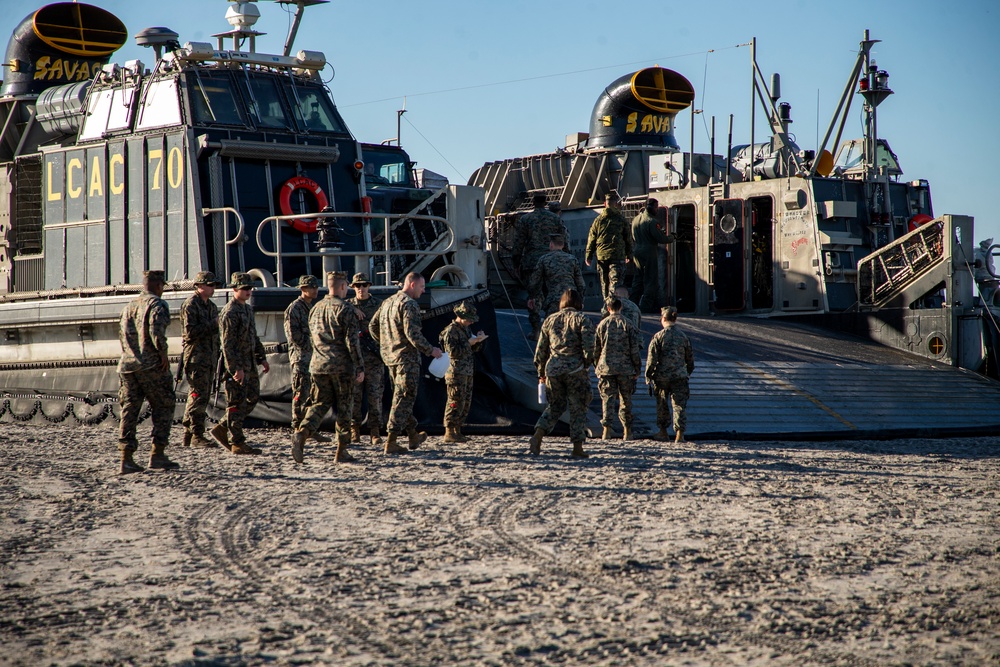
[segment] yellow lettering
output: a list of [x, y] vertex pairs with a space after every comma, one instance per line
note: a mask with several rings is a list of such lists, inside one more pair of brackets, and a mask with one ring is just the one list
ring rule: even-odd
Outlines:
[[602, 116], [602, 124], [606, 127], [611, 127], [612, 125], [612, 117], [608, 115], [604, 115], [606, 116]]
[[56, 80], [64, 78], [64, 72], [63, 63], [62, 59], [58, 59], [53, 62], [48, 75], [48, 80]]
[[150, 149], [148, 155], [148, 159], [151, 166], [155, 159], [156, 164], [153, 170], [154, 172], [152, 177], [150, 190], [160, 190], [160, 174], [162, 163], [162, 149]]
[[[124, 155], [116, 154], [110, 157], [109, 162], [109, 189], [112, 194], [119, 195], [124, 191], [124, 184], [121, 176], [123, 175]], [[122, 170], [119, 173], [118, 169]]]
[[633, 111], [627, 118], [626, 133], [631, 133], [635, 132], [636, 127], [637, 113]]
[[650, 133], [653, 129], [653, 115], [647, 114], [642, 118], [641, 127], [641, 133]]
[[169, 150], [167, 163], [167, 176], [170, 188], [175, 190], [179, 188], [182, 182], [183, 176], [183, 156], [179, 147], [175, 146]]
[[52, 173], [53, 169], [53, 162], [48, 162], [46, 166], [47, 170], [46, 174], [47, 178], [47, 197], [48, 201], [59, 201], [62, 197], [62, 192], [53, 192], [53, 181], [54, 181]]
[[73, 80], [78, 70], [79, 63], [71, 61], [65, 61], [65, 76], [67, 80]]
[[43, 56], [36, 61], [35, 68], [36, 68], [34, 78], [36, 80], [45, 80], [51, 60], [49, 56]]
[[79, 81], [86, 80], [91, 78], [90, 73], [90, 69], [89, 64], [85, 61], [78, 63], [76, 75], [76, 80]]
[[95, 155], [93, 158], [91, 172], [90, 187], [88, 195], [92, 197], [96, 195], [99, 196], [103, 196], [103, 185], [101, 176], [100, 163], [99, 157]]
[[67, 191], [70, 197], [74, 199], [78, 198], [82, 193], [82, 187], [75, 187], [73, 174], [74, 170], [82, 170], [83, 166], [82, 162], [77, 158], [72, 158], [68, 161], [67, 168]]
[[[44, 56], [36, 60], [34, 80], [53, 80], [64, 79], [68, 81], [82, 81], [92, 78], [91, 63], [85, 60], [79, 61], [72, 61], [60, 59], [52, 60], [50, 56]], [[92, 70], [96, 73], [100, 64], [95, 62]]]

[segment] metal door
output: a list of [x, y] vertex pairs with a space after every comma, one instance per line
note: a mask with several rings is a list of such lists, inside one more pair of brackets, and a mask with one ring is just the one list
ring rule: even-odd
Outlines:
[[743, 200], [734, 199], [716, 201], [713, 206], [712, 237], [712, 274], [715, 309], [719, 311], [729, 311], [742, 310], [745, 306], [745, 276], [746, 272], [744, 247], [745, 243], [744, 204]]

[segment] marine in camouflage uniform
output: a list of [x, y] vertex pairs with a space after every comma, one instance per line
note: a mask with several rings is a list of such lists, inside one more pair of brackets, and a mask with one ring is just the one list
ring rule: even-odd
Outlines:
[[583, 297], [575, 290], [567, 290], [560, 301], [561, 309], [548, 317], [543, 323], [534, 357], [534, 364], [540, 379], [546, 382], [548, 404], [536, 424], [535, 434], [531, 439], [531, 453], [537, 455], [540, 451], [542, 438], [549, 432], [568, 407], [569, 411], [570, 438], [573, 444], [572, 456], [583, 458], [588, 456], [582, 448], [586, 437], [586, 418], [587, 408], [592, 396], [589, 368], [594, 362], [595, 327], [581, 311]]
[[450, 364], [445, 376], [447, 391], [447, 401], [444, 414], [445, 435], [443, 441], [447, 443], [461, 443], [469, 440], [462, 432], [462, 426], [470, 411], [473, 392], [473, 382], [475, 367], [474, 354], [488, 336], [480, 330], [473, 339], [470, 335], [470, 326], [479, 319], [474, 306], [463, 302], [458, 304], [454, 310], [456, 317], [440, 334], [441, 348], [449, 355]]
[[393, 398], [388, 420], [388, 436], [385, 447], [385, 454], [396, 454], [404, 451], [396, 443], [399, 435], [405, 431], [409, 438], [408, 446], [413, 451], [426, 439], [427, 434], [416, 430], [417, 424], [413, 412], [418, 390], [420, 373], [420, 353], [438, 358], [442, 353], [440, 349], [431, 345], [422, 332], [422, 322], [419, 306], [416, 300], [422, 295], [426, 287], [425, 279], [418, 273], [410, 273], [405, 277], [403, 289], [385, 300], [370, 323], [369, 330], [373, 338], [379, 341], [381, 356], [388, 369], [393, 386]]
[[318, 291], [318, 281], [313, 275], [303, 275], [297, 280], [301, 294], [284, 310], [283, 326], [288, 348], [288, 354], [291, 374], [292, 404], [291, 426], [293, 430], [298, 428], [302, 421], [308, 406], [311, 390], [309, 367], [313, 351], [310, 335], [309, 316]]
[[[623, 285], [619, 285], [614, 291], [614, 297], [618, 298], [622, 305], [621, 312], [623, 317], [634, 327], [641, 330], [641, 322], [642, 314], [639, 308], [634, 302], [629, 299], [629, 290]], [[610, 297], [604, 300], [604, 304], [600, 312], [603, 319], [609, 315], [608, 304], [612, 298]]]
[[365, 369], [359, 342], [359, 321], [355, 309], [344, 300], [348, 288], [346, 274], [334, 274], [330, 282], [330, 293], [314, 306], [308, 318], [313, 352], [309, 367], [312, 380], [312, 391], [308, 410], [293, 438], [292, 447], [293, 458], [298, 463], [303, 463], [303, 441], [318, 431], [320, 424], [328, 411], [336, 404], [337, 462], [349, 462], [355, 459], [346, 452], [349, 443], [353, 405], [354, 386], [364, 380]]
[[211, 299], [216, 288], [223, 285], [211, 271], [201, 271], [194, 278], [195, 293], [182, 303], [180, 315], [182, 330], [183, 348], [181, 366], [189, 388], [183, 421], [185, 432], [183, 442], [184, 446], [215, 447], [219, 445], [204, 436], [206, 416], [219, 360], [219, 309]]
[[631, 226], [617, 206], [617, 196], [609, 194], [605, 198], [605, 208], [591, 224], [584, 256], [588, 267], [595, 257], [601, 285], [601, 299], [607, 298], [624, 279], [625, 263], [629, 260], [632, 252]]
[[661, 292], [659, 264], [662, 254], [659, 249], [666, 244], [674, 242], [674, 236], [666, 233], [660, 228], [657, 213], [659, 206], [657, 200], [649, 199], [644, 210], [634, 217], [631, 224], [635, 265], [636, 271], [633, 282], [633, 294], [637, 299], [639, 308], [644, 312], [656, 312], [661, 306], [663, 296]]
[[671, 422], [671, 405], [673, 414], [673, 424], [676, 434], [676, 442], [683, 442], [686, 428], [686, 405], [689, 398], [689, 377], [694, 369], [692, 346], [686, 335], [676, 326], [677, 310], [673, 307], [661, 308], [661, 322], [664, 328], [653, 337], [648, 350], [647, 365], [645, 373], [646, 383], [653, 385], [656, 392], [657, 420], [659, 432], [652, 437], [658, 440], [668, 440], [667, 429]]
[[172, 469], [180, 466], [167, 458], [164, 451], [168, 441], [175, 403], [173, 383], [169, 368], [166, 330], [170, 322], [169, 306], [162, 298], [165, 280], [163, 271], [145, 271], [143, 281], [144, 289], [122, 312], [119, 332], [122, 354], [117, 367], [121, 383], [119, 398], [121, 409], [119, 444], [121, 455], [120, 475], [144, 470], [132, 458], [138, 447], [136, 430], [143, 400], [148, 400], [152, 413], [152, 449], [149, 464], [149, 468]]
[[[533, 200], [534, 209], [520, 217], [516, 224], [512, 241], [512, 256], [522, 281], [527, 283], [541, 257], [549, 252], [549, 242], [552, 234], [563, 234], [565, 241], [565, 248], [569, 247], [569, 232], [557, 214], [546, 209], [546, 199], [544, 195], [534, 195]], [[536, 338], [542, 321], [536, 304], [535, 308], [528, 307], [528, 315], [532, 338]]]
[[369, 331], [369, 325], [382, 303], [382, 299], [372, 296], [368, 290], [371, 284], [367, 274], [360, 272], [353, 276], [351, 285], [355, 290], [356, 296], [346, 300], [364, 315], [360, 325], [360, 344], [365, 370], [364, 382], [354, 385], [352, 425], [351, 426], [352, 441], [359, 442], [363, 417], [363, 394], [367, 391], [368, 401], [367, 423], [372, 445], [381, 446], [382, 409], [385, 381], [385, 365], [382, 360], [378, 342], [373, 339]]
[[227, 402], [227, 415], [210, 433], [235, 454], [261, 454], [261, 449], [247, 445], [243, 425], [246, 418], [257, 404], [260, 394], [260, 378], [256, 366], [262, 365], [265, 373], [270, 371], [265, 352], [257, 333], [253, 308], [248, 304], [254, 282], [249, 274], [236, 272], [232, 276], [233, 299], [226, 304], [220, 314], [220, 331]]
[[550, 235], [549, 252], [540, 258], [530, 278], [528, 287], [531, 300], [529, 304], [543, 317], [557, 311], [561, 296], [568, 289], [575, 289], [582, 294], [585, 289], [585, 285], [579, 263], [573, 255], [564, 252], [565, 238], [561, 233]]
[[642, 335], [622, 314], [622, 302], [614, 296], [608, 303], [609, 315], [598, 323], [594, 341], [594, 357], [597, 361], [597, 387], [601, 394], [601, 424], [604, 428], [603, 439], [610, 440], [612, 432], [612, 424], [616, 410], [624, 431], [623, 440], [632, 440], [632, 396], [635, 392], [635, 383], [642, 371]]

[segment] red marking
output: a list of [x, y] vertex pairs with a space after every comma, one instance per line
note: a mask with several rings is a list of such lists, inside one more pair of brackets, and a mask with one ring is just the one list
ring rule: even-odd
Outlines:
[[797, 239], [791, 243], [791, 249], [793, 255], [797, 254], [798, 248], [808, 243], [808, 239], [804, 237]]

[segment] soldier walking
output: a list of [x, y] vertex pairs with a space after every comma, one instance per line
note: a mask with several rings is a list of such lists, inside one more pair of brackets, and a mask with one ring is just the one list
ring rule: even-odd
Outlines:
[[575, 289], [582, 294], [585, 286], [578, 260], [571, 254], [564, 252], [566, 238], [560, 233], [554, 233], [549, 236], [549, 251], [539, 259], [531, 276], [528, 287], [531, 296], [527, 306], [543, 318], [559, 309], [559, 300], [567, 289]]
[[227, 402], [227, 413], [225, 418], [211, 430], [211, 435], [235, 454], [262, 454], [261, 449], [247, 445], [242, 424], [258, 402], [260, 393], [260, 379], [256, 366], [261, 365], [265, 374], [270, 370], [263, 346], [257, 334], [253, 309], [249, 304], [253, 287], [252, 277], [246, 273], [236, 272], [231, 277], [233, 297], [224, 307], [220, 314], [220, 331]]
[[622, 302], [614, 296], [608, 303], [609, 315], [596, 326], [595, 345], [596, 372], [602, 403], [603, 440], [610, 440], [613, 435], [612, 425], [616, 409], [623, 428], [623, 441], [632, 440], [632, 399], [641, 370], [643, 345], [640, 331], [631, 325], [622, 315]]
[[381, 446], [382, 405], [385, 380], [385, 365], [382, 360], [378, 343], [369, 333], [369, 325], [383, 301], [370, 293], [371, 281], [366, 273], [358, 272], [352, 277], [351, 286], [355, 291], [355, 297], [346, 300], [363, 314], [360, 324], [360, 346], [364, 363], [365, 375], [363, 383], [354, 384], [353, 411], [351, 429], [351, 442], [361, 442], [362, 410], [363, 393], [367, 392], [368, 402], [367, 424], [373, 446]]
[[219, 360], [219, 309], [211, 300], [217, 287], [223, 285], [212, 272], [202, 271], [195, 275], [194, 286], [195, 293], [182, 303], [180, 315], [182, 328], [183, 351], [177, 376], [179, 381], [182, 374], [187, 380], [189, 391], [182, 423], [184, 427], [183, 445], [205, 448], [218, 447], [217, 443], [204, 436], [207, 410]]
[[165, 455], [175, 404], [175, 396], [169, 367], [166, 331], [170, 321], [169, 307], [162, 298], [165, 282], [164, 271], [153, 270], [144, 272], [143, 291], [125, 307], [121, 315], [119, 332], [122, 354], [117, 368], [121, 383], [119, 398], [121, 409], [119, 448], [121, 452], [120, 475], [144, 471], [132, 458], [138, 447], [136, 432], [141, 406], [144, 399], [149, 402], [152, 413], [152, 447], [148, 466], [152, 469], [175, 469], [180, 466]]
[[292, 456], [296, 463], [303, 463], [303, 442], [315, 434], [327, 412], [336, 404], [337, 462], [350, 462], [356, 460], [346, 451], [350, 441], [353, 396], [355, 386], [364, 381], [364, 363], [359, 342], [359, 320], [353, 307], [344, 301], [348, 287], [346, 276], [335, 273], [329, 279], [330, 293], [311, 310], [309, 322], [313, 352], [309, 367], [312, 383], [312, 390], [308, 410], [292, 439]]
[[[565, 241], [564, 245], [569, 245], [568, 231], [559, 216], [546, 208], [546, 197], [542, 194], [535, 194], [533, 198], [533, 210], [521, 216], [517, 221], [512, 242], [512, 257], [523, 281], [528, 281], [541, 257], [549, 251], [549, 241], [553, 233], [563, 234]], [[536, 340], [540, 329], [541, 317], [536, 307], [528, 304], [528, 317], [531, 330], [529, 337]]]
[[[621, 314], [631, 325], [637, 329], [641, 329], [641, 320], [642, 314], [639, 308], [634, 302], [629, 299], [629, 291], [627, 287], [623, 285], [619, 285], [614, 291], [614, 296], [622, 303]], [[605, 300], [601, 310], [601, 314], [602, 318], [609, 317], [609, 312], [608, 305], [610, 301], [611, 297]]]
[[[302, 275], [297, 282], [301, 294], [284, 311], [283, 326], [288, 346], [288, 353], [291, 373], [292, 407], [291, 425], [293, 430], [299, 428], [309, 404], [311, 393], [311, 381], [309, 367], [313, 352], [310, 334], [309, 319], [310, 311], [318, 293], [318, 281], [313, 275]], [[317, 430], [311, 436], [316, 442], [328, 442], [332, 441]]]
[[429, 343], [423, 333], [419, 306], [416, 300], [424, 293], [426, 286], [425, 279], [419, 273], [411, 272], [404, 279], [403, 289], [385, 300], [373, 318], [369, 327], [370, 334], [379, 342], [382, 359], [388, 368], [393, 387], [393, 396], [388, 422], [388, 435], [384, 450], [386, 454], [397, 454], [406, 451], [396, 444], [399, 434], [407, 432], [409, 450], [415, 450], [427, 437], [427, 432], [418, 432], [413, 412], [418, 390], [420, 370], [420, 353], [437, 358], [441, 356], [442, 351]]
[[547, 406], [536, 424], [535, 432], [530, 441], [530, 454], [539, 455], [543, 437], [549, 433], [568, 407], [570, 416], [570, 436], [573, 444], [572, 457], [588, 458], [582, 447], [586, 437], [586, 411], [592, 396], [589, 368], [594, 362], [595, 327], [582, 312], [582, 296], [573, 288], [563, 293], [560, 303], [560, 310], [547, 318], [542, 326], [533, 360], [540, 380], [546, 384], [548, 401]]
[[474, 354], [489, 336], [480, 330], [474, 337], [470, 336], [471, 327], [479, 318], [474, 305], [463, 303], [458, 304], [454, 309], [456, 319], [443, 330], [440, 336], [443, 350], [449, 355], [450, 365], [445, 375], [447, 390], [447, 401], [444, 414], [445, 435], [443, 439], [444, 443], [462, 443], [470, 441], [462, 432], [462, 427], [470, 411], [473, 392], [473, 382], [475, 366]]
[[619, 209], [617, 196], [609, 193], [605, 197], [605, 208], [592, 223], [588, 237], [585, 253], [585, 264], [590, 267], [595, 257], [601, 286], [601, 299], [605, 300], [624, 279], [625, 264], [630, 261], [632, 250], [631, 230], [628, 222]]
[[632, 293], [637, 298], [639, 307], [642, 312], [656, 312], [661, 305], [663, 297], [659, 280], [659, 263], [661, 253], [668, 243], [674, 242], [674, 235], [665, 233], [660, 227], [657, 217], [659, 205], [656, 199], [649, 198], [644, 210], [633, 218], [631, 228], [634, 245], [634, 256], [636, 272], [634, 277]]
[[671, 421], [671, 406], [673, 426], [676, 434], [675, 442], [683, 443], [686, 426], [686, 405], [689, 398], [689, 377], [694, 368], [692, 347], [687, 337], [676, 325], [678, 310], [673, 307], [663, 307], [661, 311], [661, 322], [663, 329], [653, 336], [648, 350], [647, 365], [645, 375], [647, 385], [652, 385], [656, 391], [657, 424], [660, 430], [652, 438], [661, 441], [669, 441], [667, 429]]

